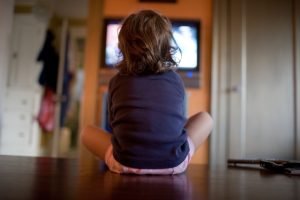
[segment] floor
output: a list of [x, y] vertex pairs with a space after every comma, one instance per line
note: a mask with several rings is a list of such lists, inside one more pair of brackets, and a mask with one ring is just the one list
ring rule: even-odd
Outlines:
[[282, 174], [277, 174], [256, 168], [234, 168], [225, 166], [213, 168], [206, 165], [190, 165], [186, 173], [180, 175], [168, 176], [146, 176], [120, 175], [109, 172], [102, 161], [95, 160], [90, 163], [84, 163], [79, 159], [62, 159], [25, 157], [5, 156], [0, 156], [0, 199], [91, 199], [134, 199], [145, 200], [150, 199], [179, 200], [200, 199], [202, 200], [209, 199], [283, 199], [287, 200], [294, 199], [300, 199], [300, 176], [289, 176]]

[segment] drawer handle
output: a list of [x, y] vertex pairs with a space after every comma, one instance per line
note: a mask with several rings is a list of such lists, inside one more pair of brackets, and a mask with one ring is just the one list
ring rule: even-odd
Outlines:
[[21, 103], [23, 105], [27, 105], [27, 100], [22, 100]]
[[19, 132], [19, 136], [22, 137], [24, 137], [25, 133], [24, 135], [24, 132]]

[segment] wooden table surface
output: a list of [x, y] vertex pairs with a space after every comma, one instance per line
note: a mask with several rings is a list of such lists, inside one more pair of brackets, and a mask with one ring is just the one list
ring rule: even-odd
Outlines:
[[180, 200], [199, 199], [203, 200], [208, 199], [269, 199], [300, 200], [300, 176], [288, 176], [281, 174], [274, 174], [263, 170], [242, 168], [234, 168], [220, 167], [215, 169], [211, 169], [205, 165], [190, 165], [186, 173], [180, 175], [170, 176], [146, 176], [120, 175], [109, 172], [101, 161], [95, 161], [93, 165], [81, 164], [80, 159], [61, 159], [6, 156], [0, 156], [0, 200], [13, 199], [87, 199], [116, 199], [120, 200], [133, 199], [143, 200], [152, 199], [162, 199], [166, 200], [173, 199]]

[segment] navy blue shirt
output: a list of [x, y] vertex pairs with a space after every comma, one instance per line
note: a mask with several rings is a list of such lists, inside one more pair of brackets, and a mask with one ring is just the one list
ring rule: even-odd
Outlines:
[[186, 121], [185, 114], [184, 100], [185, 96], [183, 83], [177, 72], [171, 71], [160, 74], [138, 76], [132, 75], [121, 75], [120, 73], [111, 79], [109, 86], [109, 97], [108, 95], [110, 123], [112, 130], [112, 135], [113, 155], [118, 162], [129, 167], [144, 169], [158, 169], [174, 167], [180, 164], [185, 158], [189, 151], [186, 132], [184, 128]]

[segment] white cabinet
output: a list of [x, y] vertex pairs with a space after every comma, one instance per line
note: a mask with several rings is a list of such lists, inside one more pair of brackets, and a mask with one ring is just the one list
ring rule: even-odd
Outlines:
[[40, 154], [39, 148], [40, 146], [40, 132], [36, 118], [39, 110], [41, 96], [42, 92], [38, 83], [38, 76], [42, 68], [42, 64], [37, 62], [36, 59], [43, 44], [47, 24], [31, 14], [14, 14], [13, 29], [11, 37], [11, 42], [8, 72], [8, 78], [5, 92], [1, 94], [1, 99], [3, 103], [2, 110], [2, 116], [0, 130], [0, 154], [13, 155], [25, 155], [36, 156]]
[[36, 92], [27, 90], [13, 89], [9, 89], [6, 93], [4, 100], [4, 108], [1, 134], [0, 147], [0, 154], [19, 155], [26, 155], [35, 156], [39, 155], [40, 137], [39, 128], [36, 119], [38, 113], [38, 109], [40, 104], [40, 92]]

